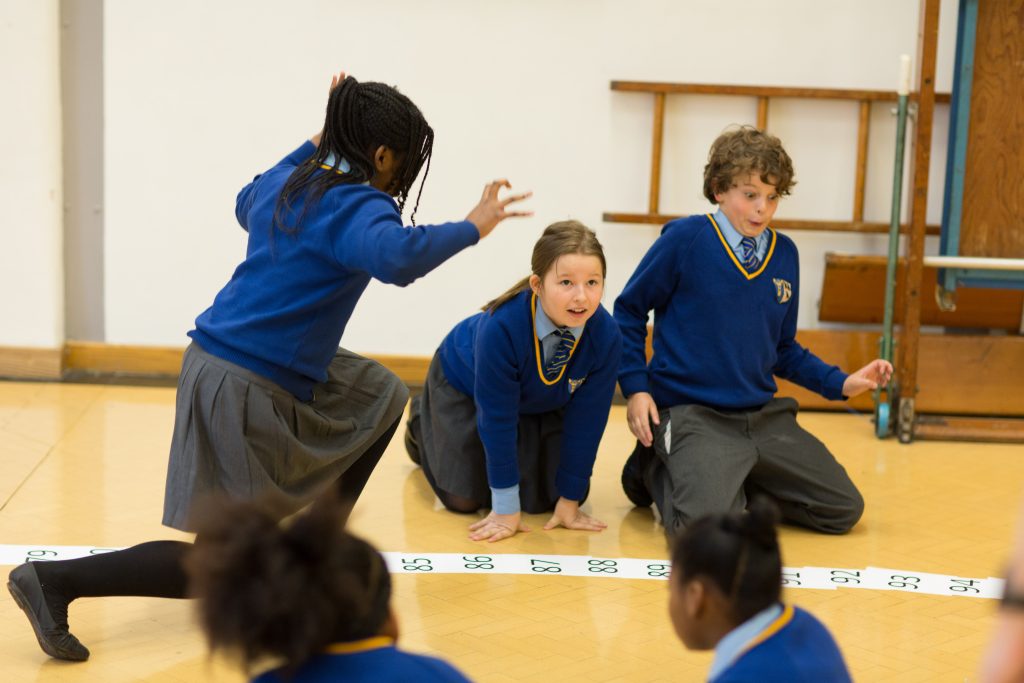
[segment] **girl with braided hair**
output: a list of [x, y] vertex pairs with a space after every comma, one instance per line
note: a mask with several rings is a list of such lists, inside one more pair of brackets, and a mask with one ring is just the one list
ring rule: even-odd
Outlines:
[[[530, 215], [511, 206], [530, 193], [498, 197], [507, 180], [492, 181], [464, 220], [427, 227], [404, 228], [401, 215], [417, 175], [428, 173], [434, 134], [416, 105], [394, 88], [380, 83], [361, 83], [341, 73], [332, 80], [323, 130], [243, 188], [236, 199], [236, 218], [249, 237], [245, 257], [210, 307], [197, 318], [180, 372], [162, 523], [183, 531], [193, 531], [189, 517], [193, 501], [208, 494], [225, 494], [237, 500], [272, 494], [279, 519], [298, 510], [330, 486], [335, 488], [346, 518], [395, 431], [409, 396], [406, 386], [383, 365], [338, 347], [347, 323], [370, 278], [404, 287], [487, 235], [506, 217]], [[123, 595], [186, 598], [186, 579], [181, 560], [192, 544], [158, 540], [109, 553], [66, 561], [24, 564], [11, 571], [8, 588], [29, 619], [41, 648], [53, 658], [82, 661], [90, 652], [68, 629], [68, 603], [80, 597]]]
[[676, 634], [689, 649], [702, 650], [715, 649], [715, 658], [707, 679], [714, 683], [757, 681], [764, 683], [847, 682], [851, 680], [841, 653], [826, 627], [803, 609], [781, 603], [782, 562], [775, 528], [779, 510], [764, 497], [757, 497], [745, 512], [707, 515], [688, 526], [673, 542], [669, 611]]
[[436, 658], [406, 652], [395, 647], [399, 627], [390, 605], [391, 583], [384, 559], [369, 543], [345, 532], [335, 496], [325, 495], [286, 525], [279, 524], [276, 516], [252, 501], [214, 501], [201, 517], [200, 539], [185, 561], [194, 597], [198, 600], [199, 619], [211, 649], [233, 654], [248, 673], [269, 659], [278, 665], [254, 678], [255, 683], [342, 681], [466, 683], [467, 679], [449, 664]]

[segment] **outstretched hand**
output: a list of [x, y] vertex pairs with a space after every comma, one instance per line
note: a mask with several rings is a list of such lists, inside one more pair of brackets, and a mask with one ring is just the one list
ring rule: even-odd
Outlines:
[[873, 390], [888, 383], [891, 379], [893, 371], [892, 363], [882, 359], [876, 359], [847, 377], [844, 383], [842, 392], [844, 396], [850, 398], [869, 390]]
[[507, 179], [498, 179], [486, 185], [479, 202], [467, 216], [466, 220], [470, 221], [477, 227], [481, 238], [485, 237], [504, 219], [510, 217], [521, 217], [534, 215], [532, 211], [512, 210], [506, 210], [510, 205], [519, 202], [532, 196], [532, 192], [510, 195], [499, 199], [498, 192], [503, 187], [511, 190], [511, 185]]
[[527, 532], [531, 530], [521, 520], [521, 513], [519, 512], [509, 515], [499, 515], [492, 510], [487, 517], [470, 525], [470, 539], [476, 541], [486, 540], [490, 543], [512, 537], [518, 532]]
[[544, 530], [550, 530], [560, 526], [575, 530], [600, 531], [606, 528], [606, 524], [586, 514], [580, 509], [578, 501], [573, 501], [560, 497], [550, 520], [543, 526]]

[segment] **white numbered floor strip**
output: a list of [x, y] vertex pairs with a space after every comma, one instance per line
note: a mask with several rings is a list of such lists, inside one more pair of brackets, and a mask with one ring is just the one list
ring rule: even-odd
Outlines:
[[[468, 574], [507, 574], [667, 580], [670, 568], [669, 562], [663, 559], [605, 558], [569, 555], [416, 553], [383, 552], [391, 573], [416, 575], [457, 573]], [[886, 568], [785, 567], [783, 571], [783, 585], [790, 588], [837, 589], [865, 589], [899, 591], [908, 593], [981, 598], [1000, 598], [1004, 583], [1000, 578], [973, 578]], [[111, 551], [117, 548], [98, 548], [86, 546], [36, 546], [0, 545], [0, 565], [16, 565], [26, 561], [42, 561], [71, 559]]]

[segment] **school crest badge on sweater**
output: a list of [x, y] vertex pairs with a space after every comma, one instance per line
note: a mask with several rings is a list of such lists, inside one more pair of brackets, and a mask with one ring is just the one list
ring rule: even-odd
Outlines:
[[570, 394], [572, 394], [586, 381], [586, 377], [578, 379], [569, 378], [568, 382]]
[[781, 304], [789, 301], [792, 296], [792, 287], [790, 282], [786, 280], [778, 278], [773, 278], [773, 282], [775, 287], [777, 302]]

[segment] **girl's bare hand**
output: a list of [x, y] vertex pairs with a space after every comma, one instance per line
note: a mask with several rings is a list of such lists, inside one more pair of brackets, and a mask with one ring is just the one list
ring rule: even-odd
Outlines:
[[550, 530], [559, 526], [575, 530], [602, 531], [608, 525], [588, 515], [580, 509], [578, 501], [574, 501], [563, 498], [559, 498], [552, 517], [544, 526], [544, 530]]
[[491, 511], [486, 518], [469, 526], [470, 532], [469, 539], [476, 541], [486, 540], [490, 543], [512, 537], [518, 532], [529, 532], [529, 528], [521, 522], [521, 513], [519, 512], [509, 515], [501, 515]]
[[511, 190], [511, 185], [507, 179], [498, 179], [485, 186], [480, 200], [476, 207], [468, 214], [467, 219], [477, 227], [481, 238], [486, 236], [504, 219], [510, 217], [522, 217], [534, 215], [532, 211], [508, 210], [509, 206], [532, 196], [532, 192], [509, 195], [503, 198], [499, 198], [499, 190], [504, 187]]

